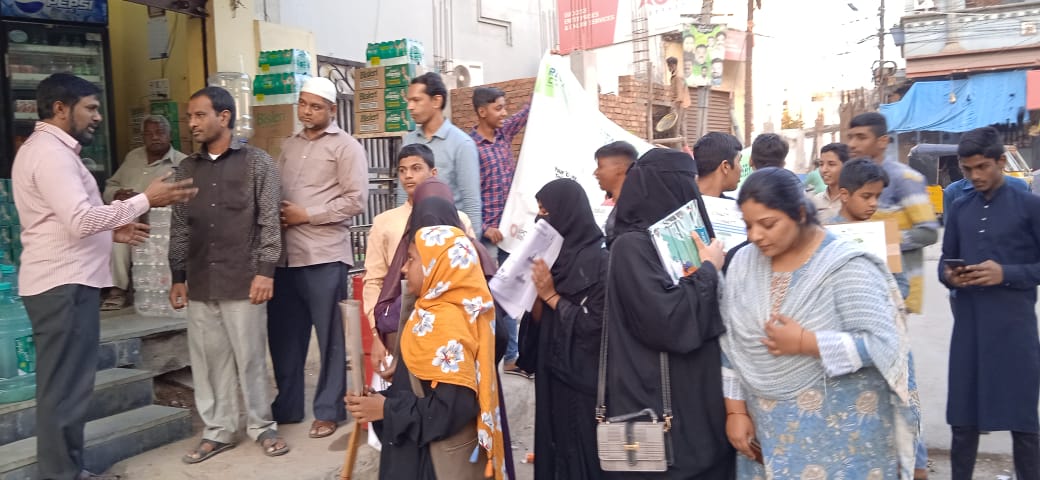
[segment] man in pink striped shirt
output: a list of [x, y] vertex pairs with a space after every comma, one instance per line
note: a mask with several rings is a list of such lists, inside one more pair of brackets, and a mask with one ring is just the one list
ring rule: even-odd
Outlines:
[[79, 157], [81, 146], [90, 144], [102, 120], [99, 87], [81, 78], [60, 72], [45, 79], [37, 86], [37, 100], [40, 122], [16, 154], [12, 174], [13, 192], [21, 223], [23, 248], [18, 288], [32, 323], [37, 356], [37, 407], [36, 418], [37, 454], [40, 479], [64, 479], [109, 478], [83, 471], [84, 428], [89, 400], [92, 393], [98, 352], [100, 288], [113, 285], [109, 266], [112, 241], [136, 244], [148, 237], [148, 226], [134, 221], [150, 208], [185, 201], [196, 193], [189, 180], [169, 184], [158, 178], [140, 195], [104, 206], [96, 181]]

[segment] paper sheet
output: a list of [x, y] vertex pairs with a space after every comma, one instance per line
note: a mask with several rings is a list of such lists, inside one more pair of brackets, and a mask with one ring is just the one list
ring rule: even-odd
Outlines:
[[722, 241], [724, 250], [728, 250], [742, 243], [747, 240], [746, 227], [736, 201], [722, 198], [701, 196], [717, 239]]
[[547, 221], [538, 221], [522, 240], [518, 247], [514, 249], [489, 283], [489, 287], [496, 301], [511, 318], [520, 318], [525, 312], [530, 310], [538, 295], [532, 279], [532, 266], [535, 259], [541, 259], [550, 267], [554, 264], [562, 247], [563, 238]]

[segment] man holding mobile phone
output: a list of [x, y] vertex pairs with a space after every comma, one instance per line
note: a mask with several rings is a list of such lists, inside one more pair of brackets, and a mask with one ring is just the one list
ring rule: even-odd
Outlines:
[[1040, 423], [1037, 408], [1040, 397], [1040, 342], [1035, 311], [1040, 274], [1040, 197], [1008, 186], [1002, 173], [1005, 162], [1003, 143], [996, 129], [986, 127], [964, 133], [958, 147], [960, 167], [975, 189], [955, 201], [947, 222], [939, 271], [940, 280], [949, 288], [954, 321], [950, 351], [947, 420], [952, 430], [951, 463], [953, 480], [972, 479], [980, 431], [1011, 431], [1016, 479], [1040, 480]]

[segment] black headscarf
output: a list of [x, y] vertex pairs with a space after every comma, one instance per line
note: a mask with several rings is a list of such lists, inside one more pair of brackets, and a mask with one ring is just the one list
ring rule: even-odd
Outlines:
[[633, 164], [623, 184], [620, 197], [615, 207], [617, 211], [614, 232], [615, 237], [627, 232], [643, 231], [693, 199], [698, 199], [698, 208], [705, 223], [710, 238], [714, 238], [714, 232], [703, 204], [696, 180], [696, 163], [689, 154], [675, 150], [660, 148], [655, 148], [648, 151]]
[[582, 291], [595, 280], [594, 276], [599, 275], [598, 262], [588, 271], [584, 268], [590, 259], [600, 259], [599, 251], [602, 247], [604, 238], [603, 234], [595, 220], [588, 197], [580, 184], [571, 179], [557, 179], [545, 185], [535, 196], [548, 213], [545, 218], [564, 238], [561, 251], [551, 270], [556, 288], [562, 295], [572, 294]]

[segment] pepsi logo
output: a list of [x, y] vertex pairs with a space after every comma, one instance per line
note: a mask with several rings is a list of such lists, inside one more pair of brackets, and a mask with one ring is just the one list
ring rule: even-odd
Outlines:
[[23, 12], [29, 14], [34, 14], [40, 12], [44, 8], [45, 4], [42, 0], [14, 0], [14, 3], [17, 8]]

